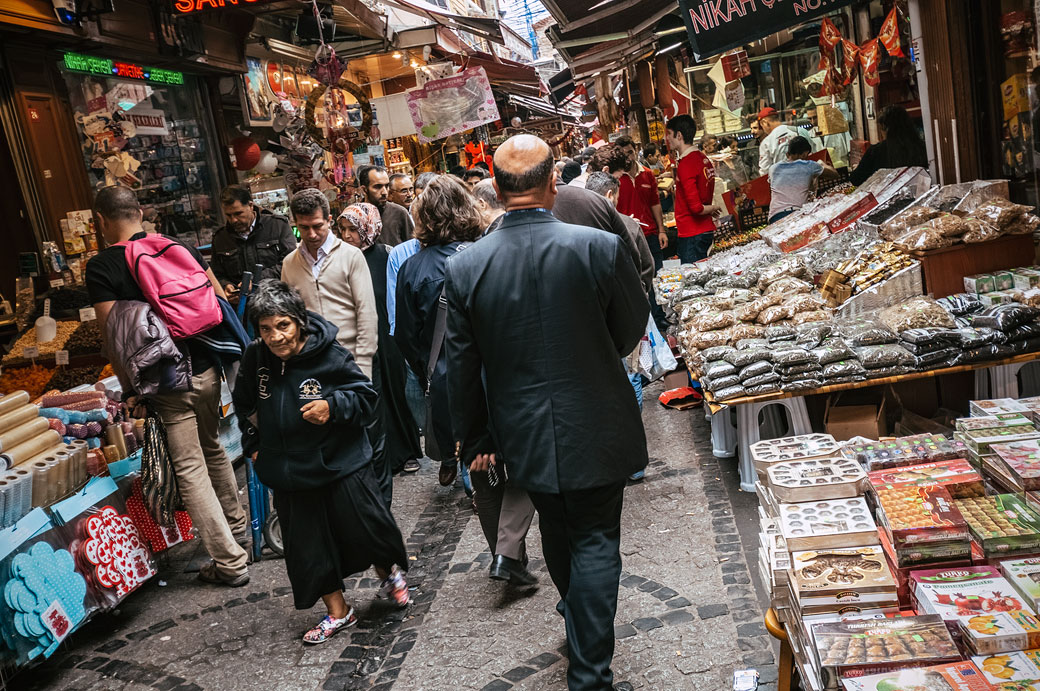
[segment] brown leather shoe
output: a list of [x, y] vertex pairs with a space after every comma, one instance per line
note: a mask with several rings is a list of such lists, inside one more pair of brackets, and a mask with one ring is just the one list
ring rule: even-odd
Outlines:
[[442, 463], [439, 470], [438, 478], [441, 486], [447, 487], [453, 484], [457, 477], [458, 473], [458, 468], [457, 463], [452, 462], [450, 463]]

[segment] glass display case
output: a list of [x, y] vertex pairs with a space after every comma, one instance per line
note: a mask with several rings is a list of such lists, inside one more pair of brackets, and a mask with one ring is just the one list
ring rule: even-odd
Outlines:
[[214, 145], [215, 139], [203, 111], [199, 86], [192, 76], [175, 73], [168, 84], [151, 83], [141, 76], [158, 77], [153, 73], [142, 73], [140, 67], [96, 59], [82, 66], [89, 68], [99, 61], [113, 65], [112, 73], [127, 74], [129, 78], [79, 73], [68, 66], [79, 67], [80, 63], [66, 59], [62, 71], [77, 125], [83, 157], [91, 184], [97, 189], [116, 184], [125, 185], [135, 190], [144, 212], [145, 227], [176, 238], [193, 246], [207, 245], [221, 222], [216, 202], [222, 182]]

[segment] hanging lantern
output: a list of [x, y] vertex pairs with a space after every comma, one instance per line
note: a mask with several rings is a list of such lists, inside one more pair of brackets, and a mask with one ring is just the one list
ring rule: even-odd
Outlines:
[[242, 136], [231, 141], [231, 145], [235, 156], [235, 167], [237, 170], [244, 171], [254, 168], [260, 160], [261, 156], [261, 150], [259, 145], [255, 141], [248, 137]]

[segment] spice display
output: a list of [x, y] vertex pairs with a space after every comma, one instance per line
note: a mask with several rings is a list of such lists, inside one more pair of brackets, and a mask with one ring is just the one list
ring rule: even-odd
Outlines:
[[95, 319], [81, 323], [68, 339], [65, 344], [65, 348], [71, 356], [84, 355], [100, 353], [102, 345], [99, 322]]
[[60, 321], [56, 325], [57, 333], [54, 339], [42, 343], [37, 341], [35, 329], [28, 329], [17, 340], [13, 345], [10, 352], [2, 359], [5, 366], [9, 364], [27, 363], [30, 361], [22, 356], [25, 348], [37, 347], [39, 353], [38, 357], [52, 356], [58, 350], [62, 350], [71, 334], [80, 326], [80, 322]]
[[47, 385], [55, 370], [37, 365], [24, 367], [9, 367], [5, 366], [0, 374], [0, 391], [7, 391], [24, 390], [34, 399], [47, 390]]

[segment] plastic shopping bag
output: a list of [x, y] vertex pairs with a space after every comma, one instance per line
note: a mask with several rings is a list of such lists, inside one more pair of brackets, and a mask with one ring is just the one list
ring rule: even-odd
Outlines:
[[655, 381], [678, 367], [677, 361], [673, 355], [667, 341], [661, 334], [651, 315], [648, 321], [648, 325], [640, 346], [639, 373], [651, 381]]

